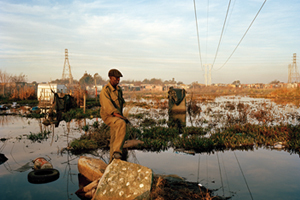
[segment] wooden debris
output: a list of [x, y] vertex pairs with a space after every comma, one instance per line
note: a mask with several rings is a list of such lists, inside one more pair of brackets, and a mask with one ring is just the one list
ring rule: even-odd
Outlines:
[[99, 177], [98, 179], [92, 182], [86, 186], [82, 188], [81, 188], [74, 193], [81, 198], [87, 198], [91, 199], [94, 195], [98, 184], [100, 179]]

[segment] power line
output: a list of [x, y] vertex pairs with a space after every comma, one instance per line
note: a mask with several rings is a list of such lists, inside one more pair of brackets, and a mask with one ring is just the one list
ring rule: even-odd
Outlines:
[[213, 67], [218, 53], [219, 48], [222, 38], [222, 37], [224, 30], [228, 14], [231, 2], [231, 0], [229, 0], [229, 2], [225, 18], [223, 25], [222, 31], [220, 37], [217, 49], [214, 60], [212, 65], [212, 69]]
[[242, 174], [247, 187], [252, 200], [253, 200], [253, 197], [247, 182], [243, 172], [241, 166], [235, 153], [234, 151], [234, 154], [240, 169]]
[[207, 2], [207, 27], [206, 42], [206, 56], [205, 60], [207, 61], [207, 51], [208, 37], [208, 28], [209, 14], [209, 0]]
[[227, 172], [225, 165], [225, 163], [222, 155], [221, 154], [222, 163], [223, 165], [226, 178], [226, 180], [228, 187], [229, 193], [231, 193], [230, 186], [228, 179]]
[[200, 45], [199, 32], [198, 27], [197, 14], [195, 0], [193, 0], [194, 4], [194, 11], [195, 15], [196, 27], [197, 33], [198, 47], [200, 61], [201, 67], [202, 69], [202, 61], [201, 56]]
[[198, 156], [198, 165], [197, 178], [197, 183], [199, 183], [200, 167], [200, 153]]
[[234, 0], [231, 7], [231, 12], [229, 13], [227, 25], [225, 26], [224, 33], [225, 34], [229, 23], [231, 18], [231, 16], [233, 12], [236, 0]]
[[239, 42], [229, 57], [226, 61], [218, 70], [222, 68], [222, 67], [226, 65], [226, 64], [234, 53], [244, 38], [252, 25], [260, 12], [262, 9], [267, 0], [265, 0], [259, 10], [254, 18], [248, 28]]
[[222, 176], [220, 164], [218, 153], [217, 151], [216, 153], [218, 162], [219, 168], [220, 177], [222, 186], [223, 196], [225, 196], [224, 191], [224, 186]]
[[208, 157], [206, 153], [206, 185], [208, 188], [208, 162], [207, 157]]

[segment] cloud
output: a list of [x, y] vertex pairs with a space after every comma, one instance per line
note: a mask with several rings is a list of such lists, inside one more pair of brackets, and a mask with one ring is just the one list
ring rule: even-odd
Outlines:
[[[81, 1], [27, 1], [20, 3], [0, 2], [0, 43], [0, 63], [4, 68], [16, 71], [27, 68], [32, 70], [32, 66], [54, 66], [61, 71], [64, 58], [64, 48], [69, 49], [69, 57], [74, 77], [79, 79], [86, 70], [106, 74], [106, 70], [115, 66], [128, 70], [135, 69], [133, 73], [129, 73], [129, 79], [144, 78], [144, 76], [169, 79], [174, 77], [188, 83], [195, 81], [203, 82], [203, 73], [199, 60], [195, 19], [193, 2], [170, 1]], [[300, 6], [296, 0], [283, 5], [280, 1], [268, 1], [244, 39], [227, 64], [219, 72], [229, 74], [225, 78], [213, 71], [214, 82], [225, 81], [231, 82], [236, 76], [251, 80], [244, 69], [256, 70], [256, 74], [263, 74], [267, 72], [259, 69], [261, 67], [269, 70], [282, 68], [276, 77], [285, 73], [288, 68], [282, 64], [290, 62], [292, 53], [299, 51], [299, 37], [297, 33], [299, 17], [296, 11]], [[212, 63], [214, 59], [226, 13], [228, 2], [210, 2], [208, 9], [207, 2], [196, 1], [200, 39], [202, 64]], [[242, 37], [261, 5], [263, 1], [254, 0], [245, 2], [233, 1], [226, 27], [223, 35], [215, 65], [215, 69], [221, 68]], [[61, 73], [50, 75], [60, 78]]]

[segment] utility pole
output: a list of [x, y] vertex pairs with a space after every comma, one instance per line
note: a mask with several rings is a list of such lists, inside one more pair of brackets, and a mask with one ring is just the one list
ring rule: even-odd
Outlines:
[[69, 63], [68, 54], [68, 49], [65, 49], [65, 58], [63, 71], [62, 76], [62, 80], [66, 80], [69, 79], [69, 84], [71, 85], [73, 83], [73, 79], [71, 71], [71, 67]]
[[293, 56], [293, 64], [289, 64], [288, 69], [288, 83], [300, 82], [300, 74], [299, 76], [296, 60], [296, 53], [294, 53]]
[[94, 74], [95, 88], [95, 98], [97, 102], [97, 87], [96, 78], [100, 75], [97, 73]]

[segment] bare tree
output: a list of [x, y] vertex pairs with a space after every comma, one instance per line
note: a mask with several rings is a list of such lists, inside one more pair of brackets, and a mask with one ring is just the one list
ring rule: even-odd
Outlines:
[[[26, 82], [26, 74], [25, 76], [22, 72], [18, 75], [12, 75], [0, 69], [0, 85], [2, 86], [1, 89], [1, 94], [3, 97], [8, 96], [9, 96], [14, 93], [19, 94], [19, 87], [15, 84], [11, 85], [11, 83], [15, 83]], [[22, 93], [28, 93], [28, 96], [24, 95], [20, 98], [29, 98], [29, 96], [32, 96], [32, 91], [30, 91], [30, 95], [27, 91]], [[24, 90], [24, 88], [20, 88], [23, 90]], [[11, 96], [15, 96], [17, 95], [13, 95]], [[25, 89], [27, 90], [27, 88]]]
[[11, 75], [10, 77], [10, 81], [13, 82], [26, 82], [26, 75], [25, 75], [22, 73], [19, 74], [21, 75]]
[[0, 82], [2, 83], [6, 83], [10, 82], [10, 75], [4, 71], [3, 72], [0, 68]]

